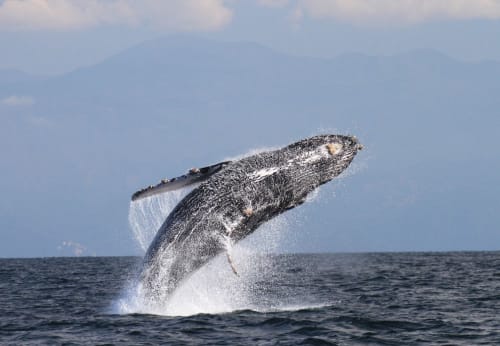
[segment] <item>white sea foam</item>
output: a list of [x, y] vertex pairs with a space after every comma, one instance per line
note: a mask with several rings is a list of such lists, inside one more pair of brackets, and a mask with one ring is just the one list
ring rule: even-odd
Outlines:
[[[232, 245], [228, 244], [233, 264], [238, 274], [234, 274], [225, 253], [221, 254], [197, 271], [182, 283], [166, 301], [157, 302], [153, 305], [145, 300], [140, 282], [131, 282], [123, 292], [121, 297], [113, 304], [113, 312], [122, 314], [137, 313], [182, 316], [204, 313], [213, 314], [242, 310], [267, 311], [276, 311], [282, 309], [301, 309], [307, 306], [296, 307], [278, 302], [262, 304], [262, 292], [260, 292], [258, 283], [264, 280], [278, 280], [280, 274], [274, 272], [269, 254], [278, 252], [283, 239], [287, 237], [287, 218], [280, 216], [265, 224], [255, 233], [237, 244]], [[159, 208], [166, 203], [155, 201], [156, 209], [150, 213], [162, 214], [165, 209]], [[134, 232], [139, 231], [143, 214], [139, 213], [141, 220], [133, 220], [136, 227]], [[150, 236], [135, 236], [143, 241]], [[150, 221], [142, 225], [151, 226]]]

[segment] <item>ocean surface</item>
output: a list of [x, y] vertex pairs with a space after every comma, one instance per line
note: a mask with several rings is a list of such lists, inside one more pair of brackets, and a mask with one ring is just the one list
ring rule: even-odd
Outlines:
[[[186, 345], [500, 345], [500, 252], [459, 252], [454, 253], [309, 254], [264, 256], [251, 261], [259, 275], [252, 274], [252, 280], [245, 276], [246, 265], [240, 268], [240, 277], [216, 265], [196, 280], [179, 288], [180, 294], [164, 311], [144, 312], [132, 300], [129, 290], [136, 277], [141, 259], [136, 257], [51, 258], [33, 259], [0, 259], [0, 345], [152, 345], [161, 344]], [[208, 279], [219, 272], [224, 274], [215, 281]], [[221, 260], [219, 266], [229, 266]]]

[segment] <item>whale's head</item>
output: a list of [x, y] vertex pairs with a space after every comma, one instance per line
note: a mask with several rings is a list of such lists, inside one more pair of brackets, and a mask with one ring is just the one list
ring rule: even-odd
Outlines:
[[297, 162], [302, 166], [308, 167], [316, 173], [319, 178], [320, 185], [330, 180], [344, 171], [349, 165], [358, 152], [363, 149], [363, 145], [359, 143], [358, 139], [354, 136], [344, 135], [333, 135], [328, 134], [324, 135], [320, 135], [305, 139], [295, 143], [290, 146], [291, 149], [296, 151]]

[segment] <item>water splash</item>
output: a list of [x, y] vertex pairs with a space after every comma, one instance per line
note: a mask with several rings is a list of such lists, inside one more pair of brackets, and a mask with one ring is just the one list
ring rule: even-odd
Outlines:
[[279, 149], [279, 147], [273, 146], [267, 146], [265, 147], [253, 148], [242, 154], [240, 154], [232, 156], [225, 157], [222, 161], [234, 161], [239, 160], [246, 157], [258, 154], [263, 152], [275, 150]]
[[129, 212], [129, 223], [138, 246], [142, 253], [145, 253], [156, 233], [168, 215], [181, 199], [191, 191], [195, 187], [191, 187], [162, 194], [153, 196], [139, 200], [130, 203]]
[[[285, 238], [289, 238], [287, 233], [290, 217], [279, 216], [264, 225], [256, 232], [237, 244], [228, 244], [233, 264], [239, 275], [234, 274], [225, 253], [221, 254], [197, 271], [182, 283], [169, 298], [163, 301], [157, 301], [153, 304], [145, 298], [143, 287], [139, 281], [133, 280], [113, 305], [113, 312], [121, 314], [139, 313], [178, 316], [185, 316], [204, 313], [213, 314], [224, 313], [241, 310], [270, 311], [304, 308], [298, 305], [287, 304], [282, 300], [270, 301], [263, 296], [261, 289], [262, 281], [268, 285], [280, 278], [280, 273], [275, 270], [270, 254], [279, 252]], [[159, 214], [163, 212], [160, 208], [160, 203], [152, 213]], [[145, 235], [136, 239], [146, 239]]]

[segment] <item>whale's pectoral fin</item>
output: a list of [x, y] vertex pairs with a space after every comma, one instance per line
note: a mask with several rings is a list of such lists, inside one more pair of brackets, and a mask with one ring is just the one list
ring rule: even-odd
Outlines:
[[232, 270], [235, 275], [239, 276], [238, 272], [237, 272], [232, 260], [231, 256], [229, 252], [227, 252], [227, 258]]
[[188, 173], [179, 177], [168, 179], [162, 179], [160, 183], [155, 186], [151, 185], [134, 193], [131, 199], [134, 201], [162, 193], [179, 189], [205, 180], [222, 169], [225, 166], [232, 161], [225, 161], [213, 165], [200, 168], [191, 168]]

